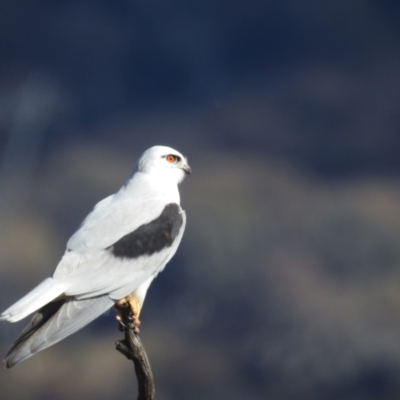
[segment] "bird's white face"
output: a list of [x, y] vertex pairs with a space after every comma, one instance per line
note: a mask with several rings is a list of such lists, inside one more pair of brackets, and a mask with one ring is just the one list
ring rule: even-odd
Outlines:
[[185, 157], [177, 151], [169, 147], [163, 146], [154, 146], [146, 151], [139, 160], [138, 169], [140, 172], [149, 173], [158, 173], [160, 176], [169, 177], [176, 179], [178, 183], [182, 181], [185, 175], [191, 173], [191, 170]]

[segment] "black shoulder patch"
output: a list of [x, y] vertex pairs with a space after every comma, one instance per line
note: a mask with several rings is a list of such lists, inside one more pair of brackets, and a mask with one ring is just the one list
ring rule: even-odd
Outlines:
[[114, 256], [121, 258], [137, 258], [145, 254], [150, 255], [160, 251], [166, 247], [170, 247], [181, 229], [183, 222], [183, 217], [179, 206], [175, 203], [169, 203], [164, 209], [158, 218], [146, 224], [141, 225], [134, 231], [124, 236], [113, 245], [108, 248]]

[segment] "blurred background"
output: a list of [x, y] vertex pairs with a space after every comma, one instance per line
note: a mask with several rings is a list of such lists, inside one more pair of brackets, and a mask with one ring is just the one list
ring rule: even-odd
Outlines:
[[[96, 202], [119, 189], [143, 151], [154, 144], [171, 145], [187, 155], [194, 172], [181, 186], [182, 205], [188, 215], [188, 227], [178, 253], [150, 288], [142, 316], [141, 334], [154, 370], [158, 400], [246, 399], [307, 400], [387, 400], [400, 398], [400, 109], [400, 3], [394, 0], [288, 1], [182, 1], [50, 1], [2, 0], [0, 6], [0, 307], [2, 311], [52, 272], [63, 253], [67, 240]], [[0, 370], [0, 399], [135, 399], [136, 385], [132, 365], [113, 348], [120, 337], [112, 310], [80, 332], [10, 370]], [[16, 324], [0, 323], [0, 353], [4, 355], [26, 322]]]

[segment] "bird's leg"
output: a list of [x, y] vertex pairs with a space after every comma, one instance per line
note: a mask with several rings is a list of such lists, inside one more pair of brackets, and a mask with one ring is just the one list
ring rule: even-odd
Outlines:
[[140, 322], [139, 317], [141, 309], [141, 304], [135, 295], [133, 293], [116, 302], [115, 305], [118, 314], [116, 318], [119, 323], [123, 327], [125, 327], [122, 316], [122, 312], [123, 308], [128, 307], [130, 308], [130, 316], [132, 320], [135, 327], [135, 332], [138, 333], [139, 329]]

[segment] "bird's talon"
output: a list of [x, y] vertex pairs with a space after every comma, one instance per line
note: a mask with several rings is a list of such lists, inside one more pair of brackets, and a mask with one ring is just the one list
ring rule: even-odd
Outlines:
[[118, 329], [121, 333], [122, 332], [127, 328], [123, 321], [122, 317], [119, 315], [118, 315], [115, 317], [118, 325]]
[[134, 322], [135, 320], [134, 316], [133, 316], [130, 312], [127, 316], [128, 321], [130, 322]]

